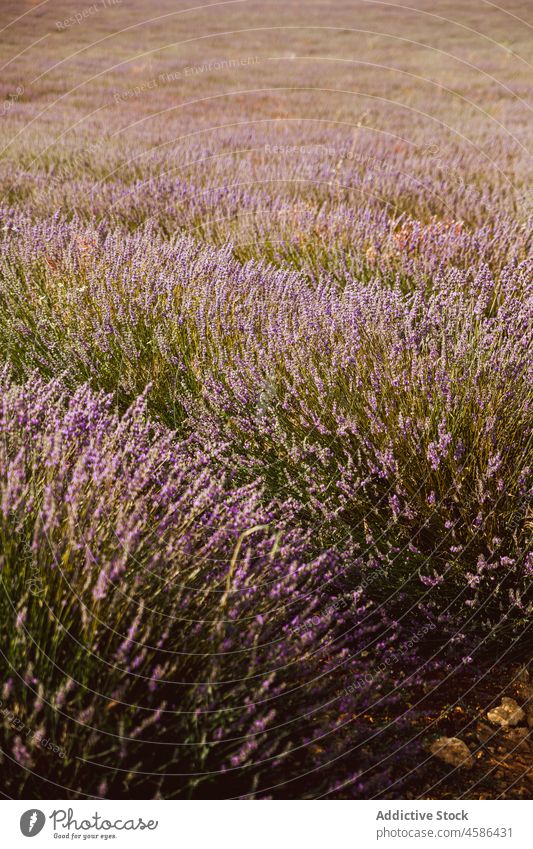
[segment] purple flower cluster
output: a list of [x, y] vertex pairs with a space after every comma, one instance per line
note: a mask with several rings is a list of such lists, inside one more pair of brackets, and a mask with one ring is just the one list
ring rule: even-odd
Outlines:
[[[231, 244], [220, 250], [183, 237], [167, 241], [149, 228], [131, 237], [57, 220], [32, 225], [19, 220], [15, 235], [5, 235], [5, 274], [0, 286], [0, 338], [18, 376], [60, 374], [72, 389], [88, 380], [95, 388], [111, 391], [122, 410], [136, 401], [149, 382], [148, 404], [151, 415], [193, 442], [206, 458], [215, 444], [210, 468], [231, 476], [233, 484], [261, 482], [267, 497], [290, 503], [300, 523], [312, 529], [320, 551], [331, 545], [360, 553], [373, 546], [391, 566], [386, 584], [415, 592], [438, 577], [442, 593], [432, 601], [442, 613], [459, 590], [466, 607], [486, 602], [487, 623], [521, 627], [529, 612], [526, 531], [531, 485], [531, 260], [512, 260], [496, 274], [487, 265], [465, 270], [446, 265], [428, 286], [420, 276], [406, 292], [375, 275], [365, 280], [346, 273], [342, 286], [327, 277], [314, 284], [304, 273], [251, 260], [243, 265], [233, 256]], [[477, 572], [478, 582], [467, 579], [474, 564], [487, 560], [489, 566]]]
[[[263, 503], [257, 486], [231, 487], [210, 469], [211, 457], [149, 420], [143, 396], [122, 417], [113, 411], [113, 399], [81, 387], [70, 396], [59, 381], [45, 382], [36, 375], [21, 387], [3, 372], [0, 417], [0, 532], [2, 536], [2, 621], [13, 634], [9, 656], [4, 656], [10, 682], [3, 699], [31, 725], [37, 722], [65, 748], [65, 757], [49, 771], [42, 751], [3, 730], [8, 782], [20, 780], [12, 762], [25, 766], [27, 784], [37, 792], [61, 795], [61, 786], [96, 794], [103, 775], [112, 794], [124, 792], [123, 773], [128, 773], [131, 792], [176, 794], [295, 795], [330, 790], [344, 776], [346, 794], [366, 795], [390, 776], [401, 781], [397, 760], [408, 765], [416, 748], [416, 733], [408, 730], [406, 720], [413, 693], [445, 672], [445, 663], [430, 652], [424, 662], [408, 638], [414, 624], [411, 617], [408, 629], [366, 598], [362, 587], [343, 592], [341, 602], [330, 605], [340, 592], [335, 582], [343, 570], [342, 554], [332, 549], [315, 554], [311, 533], [296, 526], [292, 503]], [[426, 615], [419, 615], [421, 635], [435, 627]], [[370, 712], [374, 723], [370, 742], [366, 725]], [[111, 762], [105, 754], [111, 746], [115, 754]]]

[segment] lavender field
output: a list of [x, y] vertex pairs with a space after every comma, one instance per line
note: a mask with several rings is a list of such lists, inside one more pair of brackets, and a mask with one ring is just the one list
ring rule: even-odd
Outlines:
[[531, 128], [533, 6], [526, 0], [414, 0], [404, 5], [374, 0], [237, 0], [193, 6], [179, 0], [1, 0], [0, 19], [0, 790], [4, 798], [275, 799], [431, 799], [530, 798], [533, 791], [533, 680], [530, 676], [533, 557], [531, 551], [533, 298]]

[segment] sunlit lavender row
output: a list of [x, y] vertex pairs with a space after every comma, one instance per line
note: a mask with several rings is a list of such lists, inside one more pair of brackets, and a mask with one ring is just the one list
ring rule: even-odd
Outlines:
[[[81, 0], [39, 4], [23, 13], [9, 0], [2, 7], [0, 143], [0, 764], [3, 795], [21, 798], [436, 798], [521, 797], [527, 792], [518, 744], [501, 779], [477, 724], [518, 678], [517, 668], [530, 660], [533, 562], [531, 553], [533, 277], [530, 177], [527, 128], [527, 3], [509, 0], [508, 11], [487, 3], [408, 6], [347, 2], [221, 3], [211, 10], [158, 0], [148, 14], [142, 0], [89, 7]], [[434, 756], [435, 742], [449, 737], [467, 748], [468, 762]], [[529, 731], [514, 728], [524, 745]]]

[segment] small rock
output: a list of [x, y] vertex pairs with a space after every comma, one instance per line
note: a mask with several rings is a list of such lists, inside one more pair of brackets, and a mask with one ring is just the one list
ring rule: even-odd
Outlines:
[[479, 722], [477, 728], [477, 736], [481, 743], [485, 743], [492, 740], [497, 732], [490, 726], [484, 723]]
[[441, 737], [434, 741], [430, 748], [431, 754], [445, 762], [453, 766], [470, 768], [474, 765], [474, 760], [467, 745], [458, 738], [454, 737], [450, 738], [446, 737]]
[[514, 699], [507, 697], [503, 697], [500, 706], [488, 712], [487, 717], [490, 721], [501, 726], [502, 728], [506, 728], [517, 725], [525, 719], [525, 713]]
[[522, 728], [508, 728], [505, 732], [505, 737], [504, 739], [507, 747], [514, 751], [529, 752], [530, 748], [529, 739], [529, 732], [527, 728], [520, 727]]
[[527, 728], [521, 727], [519, 728], [510, 728], [505, 731], [505, 735], [506, 739], [511, 739], [517, 741], [529, 738], [529, 732]]

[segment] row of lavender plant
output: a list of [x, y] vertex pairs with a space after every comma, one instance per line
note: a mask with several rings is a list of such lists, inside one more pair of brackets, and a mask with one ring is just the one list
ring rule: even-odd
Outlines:
[[[228, 447], [217, 468], [230, 464], [237, 484], [261, 479], [268, 497], [294, 500], [300, 521], [313, 528], [318, 545], [354, 543], [393, 564], [385, 585], [419, 598], [429, 584], [441, 588], [432, 601], [443, 612], [460, 589], [465, 609], [480, 606], [487, 626], [521, 627], [528, 615], [531, 565], [526, 546], [531, 474], [531, 262], [516, 255], [497, 272], [481, 261], [465, 269], [446, 263], [430, 277], [413, 263], [410, 286], [393, 285], [378, 272], [366, 280], [345, 274], [342, 285], [326, 276], [314, 283], [306, 275], [256, 262], [238, 263], [229, 244], [221, 251], [184, 238], [166, 242], [150, 229], [129, 237], [100, 228], [86, 230], [57, 218], [52, 223], [31, 225], [15, 218], [5, 237], [6, 257], [2, 266], [0, 333], [4, 352], [22, 377], [36, 369], [49, 378], [61, 373], [72, 388], [88, 380], [96, 388], [110, 391], [124, 410], [151, 381], [150, 410], [163, 423], [197, 439], [200, 446], [213, 439]], [[436, 241], [419, 230], [397, 231], [407, 241], [427, 238], [432, 247], [466, 240], [460, 228]]]
[[71, 395], [59, 381], [46, 381], [34, 375], [23, 385], [16, 385], [5, 368], [1, 377], [0, 450], [1, 621], [4, 637], [2, 655], [7, 674], [2, 693], [3, 792], [53, 797], [79, 796], [305, 796], [338, 791], [347, 796], [369, 796], [390, 785], [392, 796], [402, 787], [402, 774], [414, 767], [421, 748], [417, 727], [409, 724], [421, 709], [415, 702], [454, 671], [454, 651], [448, 646], [446, 663], [433, 649], [420, 653], [437, 621], [422, 613], [409, 617], [409, 628], [369, 601], [361, 584], [341, 591], [336, 581], [346, 562], [333, 548], [316, 555], [311, 532], [299, 528], [291, 502], [263, 502], [260, 485], [236, 486], [213, 472], [212, 461], [227, 448], [211, 441], [199, 451], [193, 440], [182, 440], [148, 418], [144, 395], [122, 416], [114, 411], [114, 398], [81, 387]]

